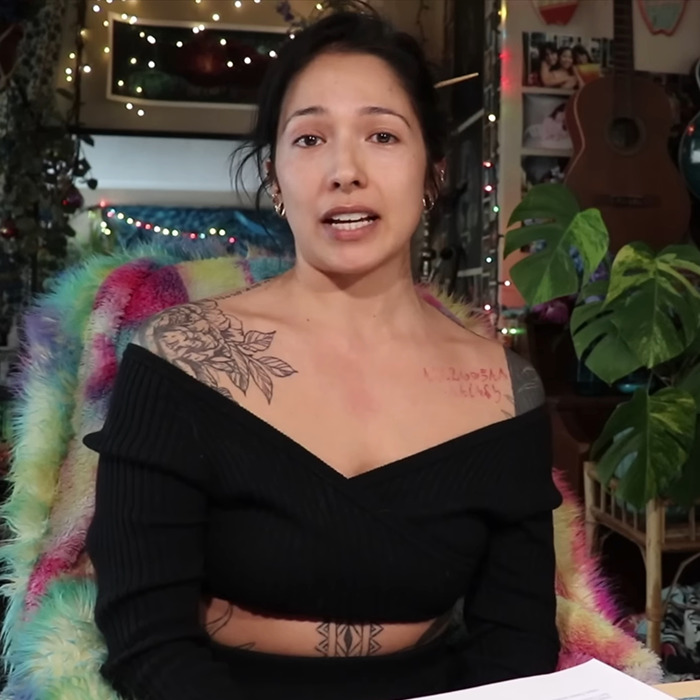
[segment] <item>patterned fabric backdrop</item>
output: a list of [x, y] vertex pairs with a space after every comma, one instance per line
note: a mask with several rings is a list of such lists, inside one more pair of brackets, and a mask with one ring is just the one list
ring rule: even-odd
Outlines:
[[227, 250], [245, 256], [251, 247], [264, 249], [275, 255], [288, 257], [294, 254], [293, 238], [287, 222], [281, 219], [273, 212], [226, 208], [175, 208], [135, 206], [112, 206], [102, 209], [102, 232], [116, 237], [118, 245], [127, 248], [143, 243], [158, 242], [196, 245], [216, 241]]

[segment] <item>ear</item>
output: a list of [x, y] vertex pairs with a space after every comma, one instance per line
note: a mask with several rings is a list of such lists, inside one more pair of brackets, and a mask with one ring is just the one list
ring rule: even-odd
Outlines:
[[271, 195], [274, 194], [280, 194], [280, 189], [276, 179], [275, 171], [273, 161], [267, 158], [264, 165], [268, 184], [268, 189]]
[[446, 174], [447, 162], [445, 157], [439, 161], [435, 162], [431, 167], [432, 169], [431, 176], [428, 180], [426, 190], [433, 198], [435, 200], [440, 196], [443, 186], [446, 180]]

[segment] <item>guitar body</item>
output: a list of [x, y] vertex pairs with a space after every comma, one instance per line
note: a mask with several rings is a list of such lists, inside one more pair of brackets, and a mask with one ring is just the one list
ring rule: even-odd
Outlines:
[[[599, 79], [584, 86], [570, 99], [567, 111], [567, 123], [574, 147], [574, 154], [565, 173], [565, 183], [575, 194], [582, 208], [599, 208], [610, 234], [611, 249], [615, 251], [631, 241], [644, 241], [656, 250], [681, 240], [687, 230], [690, 216], [690, 200], [684, 183], [668, 152], [668, 140], [672, 122], [671, 107], [663, 88], [646, 79], [630, 76], [623, 81], [612, 76]], [[621, 116], [620, 103], [622, 93], [625, 107]]]

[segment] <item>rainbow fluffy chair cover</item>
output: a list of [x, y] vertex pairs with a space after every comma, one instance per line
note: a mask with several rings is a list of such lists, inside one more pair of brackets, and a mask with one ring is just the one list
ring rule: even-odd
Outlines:
[[[12, 433], [11, 495], [2, 512], [9, 538], [1, 551], [8, 608], [2, 631], [8, 681], [0, 700], [117, 700], [117, 695], [98, 672], [105, 655], [105, 647], [93, 620], [95, 586], [84, 548], [85, 533], [92, 515], [97, 455], [82, 445], [83, 436], [102, 427], [120, 356], [136, 328], [151, 315], [167, 307], [241, 288], [285, 270], [290, 262], [266, 257], [243, 259], [233, 256], [192, 259], [177, 251], [149, 248], [135, 252], [93, 258], [64, 273], [26, 316], [24, 327], [26, 340], [18, 379]], [[561, 669], [595, 657], [647, 683], [662, 679], [658, 659], [616, 625], [619, 615], [596, 562], [587, 556], [579, 505], [557, 476], [565, 501], [555, 513], [558, 606], [557, 621], [562, 642]], [[424, 293], [433, 304], [444, 304], [464, 322], [471, 322], [469, 308]]]

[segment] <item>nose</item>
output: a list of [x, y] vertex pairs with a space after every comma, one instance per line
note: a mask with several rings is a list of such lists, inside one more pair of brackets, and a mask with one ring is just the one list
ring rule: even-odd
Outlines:
[[363, 156], [356, 145], [343, 140], [337, 142], [333, 151], [333, 159], [331, 164], [329, 182], [331, 189], [340, 191], [344, 193], [359, 189], [366, 185], [366, 176]]

